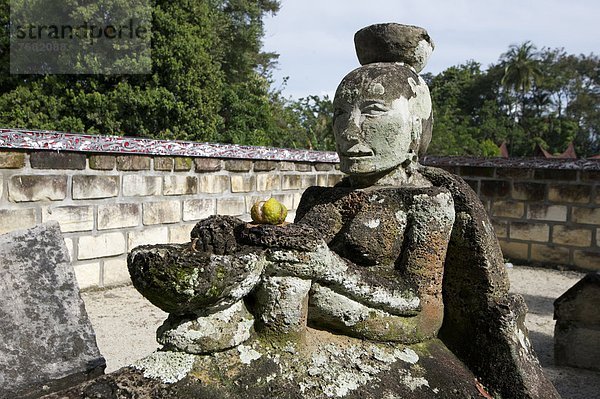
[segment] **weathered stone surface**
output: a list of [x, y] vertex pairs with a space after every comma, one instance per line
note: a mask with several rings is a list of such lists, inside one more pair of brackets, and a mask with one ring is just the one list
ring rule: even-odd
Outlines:
[[202, 173], [203, 172], [212, 172], [221, 171], [223, 162], [219, 159], [209, 158], [196, 158], [194, 160], [195, 168], [196, 172]]
[[380, 62], [400, 62], [405, 63], [413, 67], [418, 73], [424, 68], [433, 50], [434, 46], [433, 42], [425, 29], [414, 26], [391, 23], [372, 25], [362, 29], [356, 33], [354, 39], [359, 62], [363, 65]]
[[94, 236], [83, 236], [78, 238], [78, 260], [84, 260], [114, 256], [123, 254], [125, 251], [125, 239], [123, 233], [119, 232], [111, 233]]
[[239, 216], [243, 215], [246, 211], [246, 205], [244, 197], [233, 197], [229, 198], [223, 198], [217, 200], [217, 214], [231, 216]]
[[555, 358], [556, 363], [560, 365], [600, 370], [600, 272], [586, 274], [587, 275], [554, 302], [554, 318], [557, 319], [554, 338]]
[[77, 175], [72, 177], [72, 195], [73, 199], [95, 199], [115, 197], [119, 194], [119, 186], [120, 180], [119, 176], [87, 175]]
[[91, 231], [94, 226], [94, 214], [92, 206], [66, 206], [62, 207], [44, 207], [42, 210], [42, 222], [58, 221], [63, 232]]
[[252, 161], [250, 160], [226, 160], [225, 163], [225, 168], [227, 171], [234, 172], [248, 172], [253, 169], [252, 168]]
[[525, 213], [525, 205], [523, 202], [507, 201], [494, 201], [492, 207], [492, 212], [493, 216], [500, 217], [515, 218], [519, 219], [523, 217]]
[[590, 271], [596, 271], [600, 270], [600, 250], [575, 250], [573, 254], [574, 264], [578, 267]]
[[256, 291], [255, 298], [254, 312], [258, 315], [257, 326], [258, 331], [267, 331], [270, 333], [287, 334], [292, 333], [304, 333], [307, 324], [308, 304], [309, 292], [311, 288], [311, 281], [295, 277], [284, 277], [272, 276], [263, 278]]
[[151, 202], [143, 204], [143, 214], [142, 219], [144, 225], [152, 225], [174, 223], [181, 221], [181, 205], [179, 201], [163, 201], [161, 202]]
[[36, 208], [30, 208], [28, 209], [0, 209], [0, 219], [3, 223], [0, 223], [0, 234], [8, 233], [9, 232], [20, 229], [25, 229], [33, 227], [36, 225]]
[[136, 247], [143, 245], [153, 245], [165, 243], [169, 241], [168, 231], [168, 227], [154, 227], [148, 228], [146, 227], [139, 231], [133, 231], [128, 233], [128, 251], [132, 250]]
[[277, 162], [273, 161], [257, 161], [255, 162], [254, 163], [254, 171], [257, 172], [263, 172], [272, 171], [277, 169]]
[[514, 242], [506, 241], [500, 241], [501, 247], [503, 253], [508, 259], [515, 260], [529, 261], [529, 244], [525, 243]]
[[589, 224], [600, 225], [600, 207], [589, 208], [575, 207], [572, 210], [572, 221], [576, 223], [585, 224]]
[[112, 259], [104, 261], [103, 268], [103, 280], [102, 282], [103, 286], [113, 286], [129, 284], [131, 283], [127, 266], [127, 262], [125, 257], [121, 257], [116, 259]]
[[138, 226], [141, 221], [141, 205], [136, 203], [124, 203], [126, 204], [98, 205], [98, 211], [97, 226], [98, 230], [103, 230]]
[[132, 171], [149, 170], [150, 168], [151, 158], [147, 156], [139, 156], [128, 155], [124, 156], [117, 156], [117, 169], [124, 171]]
[[173, 170], [174, 162], [173, 158], [169, 157], [155, 157], [153, 163], [154, 161], [154, 170], [157, 171], [171, 171]]
[[0, 283], [0, 398], [31, 398], [71, 386], [102, 374], [106, 364], [97, 348], [93, 329], [86, 313], [58, 224], [52, 223], [0, 236], [0, 268], [3, 274]]
[[232, 193], [244, 193], [248, 192], [255, 191], [256, 183], [256, 176], [238, 175], [231, 175], [231, 189]]
[[237, 251], [238, 247], [236, 236], [244, 229], [245, 223], [237, 218], [228, 216], [211, 216], [197, 223], [190, 233], [190, 237], [194, 245], [194, 250], [199, 251], [206, 252], [210, 254], [223, 255], [233, 254]]
[[82, 153], [59, 152], [47, 151], [35, 151], [30, 154], [30, 163], [32, 168], [37, 169], [60, 169], [83, 170], [86, 168], [86, 155]]
[[0, 169], [17, 169], [25, 167], [25, 152], [7, 151], [2, 150], [0, 153]]
[[435, 168], [424, 168], [423, 173], [434, 185], [447, 188], [452, 194], [457, 214], [444, 266], [443, 292], [444, 296], [444, 321], [439, 336], [444, 342], [478, 377], [490, 390], [508, 398], [559, 398], [558, 394], [552, 385], [545, 377], [527, 338], [527, 331], [523, 323], [526, 311], [522, 298], [508, 295], [508, 281], [500, 248], [487, 215], [476, 194], [459, 177]]
[[546, 185], [539, 183], [529, 183], [515, 182], [513, 185], [512, 198], [518, 200], [522, 200], [534, 202], [539, 202], [544, 201], [546, 194]]
[[279, 190], [281, 187], [281, 177], [277, 174], [258, 174], [256, 177], [257, 191], [263, 192], [264, 191], [270, 191]]
[[326, 332], [309, 329], [302, 341], [280, 343], [274, 340], [251, 340], [233, 349], [208, 356], [196, 356], [173, 352], [159, 352], [137, 362], [133, 366], [46, 398], [51, 399], [71, 399], [91, 397], [92, 393], [103, 392], [104, 398], [116, 399], [124, 397], [179, 398], [222, 398], [275, 399], [357, 398], [366, 399], [399, 398], [423, 399], [440, 398], [479, 398], [490, 397], [474, 375], [437, 339], [415, 346], [379, 344], [347, 337], [336, 336]]
[[585, 229], [556, 225], [553, 229], [552, 239], [553, 243], [582, 247], [590, 247], [592, 244], [592, 229]]
[[157, 330], [157, 341], [168, 350], [182, 351], [189, 354], [207, 354], [221, 351], [236, 347], [249, 339], [253, 330], [254, 318], [248, 311], [242, 300], [228, 308], [210, 315], [194, 318], [171, 315]]
[[558, 184], [554, 185], [550, 185], [548, 197], [550, 201], [554, 202], [586, 204], [590, 202], [592, 187], [588, 185], [563, 185]]
[[109, 155], [90, 155], [89, 160], [89, 165], [90, 169], [97, 170], [114, 170], [116, 163], [116, 157]]
[[67, 177], [55, 175], [19, 175], [11, 177], [8, 183], [8, 190], [9, 200], [15, 202], [25, 202], [62, 200], [66, 198], [67, 192]]
[[128, 265], [133, 284], [151, 303], [168, 312], [179, 315], [207, 315], [224, 309], [239, 301], [251, 291], [259, 281], [264, 265], [261, 255], [249, 252], [232, 255], [219, 255], [205, 251], [197, 251], [189, 244], [175, 245], [145, 246], [136, 248], [129, 254]]
[[225, 175], [202, 175], [199, 179], [199, 192], [212, 194], [223, 193], [229, 190], [230, 186], [230, 180], [229, 176]]
[[180, 195], [190, 195], [198, 193], [198, 181], [197, 177], [191, 176], [165, 176], [163, 179], [163, 195], [167, 196]]
[[167, 242], [171, 244], [181, 244], [190, 242], [190, 233], [194, 226], [193, 224], [187, 224], [183, 225], [173, 225], [168, 228], [169, 232], [169, 237]]
[[564, 247], [553, 245], [533, 244], [532, 242], [531, 247], [531, 252], [530, 261], [532, 262], [546, 264], [563, 265], [569, 263], [569, 249]]
[[192, 158], [182, 157], [176, 157], [174, 160], [174, 169], [176, 172], [189, 171], [190, 171], [193, 163]]
[[135, 197], [140, 196], [151, 196], [160, 195], [162, 179], [157, 176], [142, 176], [134, 174], [132, 175], [123, 175], [123, 196], [131, 196]]
[[239, 237], [239, 241], [245, 244], [264, 248], [283, 249], [292, 249], [308, 251], [313, 250], [321, 243], [322, 238], [317, 231], [307, 225], [297, 224], [284, 225], [286, 226], [263, 225], [259, 225], [248, 228], [240, 229], [236, 235]]
[[183, 203], [183, 221], [191, 221], [203, 219], [215, 214], [216, 208], [216, 201], [213, 199], [197, 199], [192, 200], [185, 200]]
[[510, 226], [509, 237], [512, 239], [527, 241], [548, 242], [550, 229], [547, 224], [536, 224], [524, 222], [511, 222]]
[[538, 220], [553, 221], [566, 222], [567, 220], [568, 209], [566, 206], [558, 205], [549, 205], [533, 204], [529, 204], [529, 209], [527, 215], [528, 219]]

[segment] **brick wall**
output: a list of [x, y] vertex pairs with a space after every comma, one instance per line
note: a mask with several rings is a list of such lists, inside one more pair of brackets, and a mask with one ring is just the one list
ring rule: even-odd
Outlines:
[[254, 202], [274, 196], [290, 209], [288, 220], [292, 220], [303, 190], [312, 185], [332, 186], [341, 179], [341, 174], [333, 163], [273, 161], [212, 158], [120, 155], [7, 149], [0, 148], [0, 234], [50, 221], [59, 221], [81, 288], [112, 286], [130, 282], [125, 260], [128, 251], [139, 245], [146, 244], [189, 242], [189, 232], [198, 220], [214, 214], [233, 215], [249, 221], [249, 211]]
[[517, 159], [513, 160], [468, 158], [443, 158], [429, 157], [424, 160], [425, 164], [440, 167], [461, 176], [477, 192], [491, 217], [505, 257], [514, 261], [535, 264], [569, 266], [573, 268], [596, 271], [600, 269], [600, 160], [565, 160]]

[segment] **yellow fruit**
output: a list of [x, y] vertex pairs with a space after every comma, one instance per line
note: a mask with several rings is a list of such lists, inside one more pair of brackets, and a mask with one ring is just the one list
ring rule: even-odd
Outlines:
[[251, 209], [251, 217], [254, 222], [260, 224], [265, 224], [278, 225], [284, 223], [288, 211], [286, 207], [275, 199], [271, 197], [269, 200], [256, 202]]
[[262, 224], [264, 219], [263, 215], [262, 206], [264, 203], [264, 201], [258, 201], [252, 206], [251, 211], [251, 217], [254, 222], [258, 224]]

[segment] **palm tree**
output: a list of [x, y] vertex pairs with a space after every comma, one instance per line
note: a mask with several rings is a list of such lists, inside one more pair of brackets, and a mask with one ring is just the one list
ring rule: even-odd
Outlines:
[[528, 40], [520, 45], [512, 44], [506, 53], [502, 54], [500, 59], [504, 69], [504, 74], [501, 80], [501, 84], [508, 90], [513, 90], [517, 95], [520, 108], [520, 115], [517, 120], [522, 121], [525, 111], [525, 103], [526, 95], [530, 90], [535, 82], [540, 78], [541, 74], [539, 67], [539, 54], [535, 45]]

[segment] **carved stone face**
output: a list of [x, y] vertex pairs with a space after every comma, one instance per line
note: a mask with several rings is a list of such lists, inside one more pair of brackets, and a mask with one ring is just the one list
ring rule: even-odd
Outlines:
[[[431, 137], [431, 100], [427, 86], [423, 80], [409, 68], [401, 64], [379, 63], [364, 66], [353, 71], [343, 79], [336, 92], [334, 103], [334, 130], [337, 151], [341, 162], [341, 170], [347, 174], [356, 175], [374, 174], [394, 169], [408, 160], [417, 161], [420, 146], [426, 147]], [[423, 137], [427, 143], [421, 143]]]

